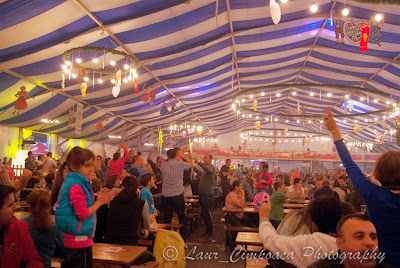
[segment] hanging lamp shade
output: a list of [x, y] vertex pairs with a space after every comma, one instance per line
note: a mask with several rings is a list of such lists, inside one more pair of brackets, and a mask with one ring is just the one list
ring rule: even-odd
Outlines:
[[269, 3], [270, 9], [271, 17], [274, 23], [274, 24], [278, 24], [280, 22], [281, 16], [281, 12], [279, 4], [274, 0], [270, 0], [270, 5]]

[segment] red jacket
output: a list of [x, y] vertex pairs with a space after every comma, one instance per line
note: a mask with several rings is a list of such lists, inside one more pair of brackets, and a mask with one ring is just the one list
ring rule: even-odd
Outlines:
[[38, 254], [34, 244], [30, 235], [28, 231], [28, 225], [26, 222], [19, 220], [15, 217], [13, 223], [9, 225], [5, 231], [4, 235], [4, 239], [3, 248], [1, 254], [1, 268], [20, 267], [24, 264], [28, 268], [45, 267], [42, 258]]
[[[112, 160], [110, 162], [110, 174], [113, 175], [118, 175], [118, 177], [121, 181], [121, 178], [122, 180], [121, 173], [124, 167], [126, 160], [128, 157], [128, 152], [124, 152], [124, 157], [116, 161]], [[105, 179], [107, 179], [106, 177]]]

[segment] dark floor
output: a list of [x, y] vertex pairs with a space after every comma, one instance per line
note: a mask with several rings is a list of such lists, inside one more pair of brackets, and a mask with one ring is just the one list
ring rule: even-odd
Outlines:
[[[200, 240], [204, 238], [205, 229], [204, 225], [197, 227], [190, 235], [187, 240], [188, 249], [186, 249], [186, 256], [194, 258], [194, 260], [186, 259], [186, 268], [196, 268], [205, 267], [209, 268], [214, 267], [220, 267], [241, 268], [245, 267], [245, 260], [240, 260], [236, 262], [230, 262], [230, 253], [225, 250], [225, 237], [224, 222], [220, 222], [223, 215], [221, 208], [216, 208], [212, 211], [213, 229], [213, 239], [216, 242], [201, 242]], [[200, 258], [204, 255], [204, 259]], [[215, 259], [216, 255], [218, 259]]]

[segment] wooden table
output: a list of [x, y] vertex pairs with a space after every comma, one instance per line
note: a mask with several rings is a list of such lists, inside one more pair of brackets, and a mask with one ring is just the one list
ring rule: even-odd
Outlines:
[[[260, 211], [257, 208], [253, 207], [236, 208], [234, 209], [226, 209], [224, 206], [222, 209], [223, 212], [230, 213], [235, 213], [239, 212], [248, 213], [257, 213]], [[285, 215], [289, 213], [292, 209], [284, 209], [284, 213]]]
[[186, 198], [191, 199], [199, 199], [199, 195], [186, 195]]
[[[102, 263], [106, 268], [110, 264], [114, 264], [119, 265], [122, 267], [128, 267], [140, 256], [148, 249], [145, 247], [138, 246], [120, 245], [112, 244], [98, 243], [94, 243], [93, 248], [93, 262], [98, 262]], [[106, 252], [110, 247], [120, 247], [126, 250], [115, 253]]]
[[238, 232], [236, 239], [236, 242], [237, 244], [246, 245], [244, 246], [248, 245], [263, 246], [263, 244], [261, 239], [259, 233], [251, 232]]
[[301, 209], [305, 207], [305, 205], [304, 204], [296, 203], [284, 203], [284, 208], [291, 209]]
[[287, 199], [286, 198], [285, 203], [292, 203], [305, 204], [309, 204], [310, 202], [310, 200], [305, 200], [303, 201], [299, 200]]
[[188, 203], [199, 203], [199, 199], [195, 199], [191, 198], [190, 199], [186, 199], [185, 202]]

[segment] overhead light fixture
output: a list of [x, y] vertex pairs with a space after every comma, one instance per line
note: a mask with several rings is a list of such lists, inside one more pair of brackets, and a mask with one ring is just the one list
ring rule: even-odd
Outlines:
[[318, 7], [315, 3], [314, 1], [312, 5], [310, 8], [311, 12], [315, 13], [316, 11], [317, 13]]
[[294, 91], [292, 93], [293, 96], [296, 96], [297, 93]]
[[113, 67], [116, 63], [114, 60], [111, 60], [110, 63]]
[[374, 103], [377, 103], [379, 101], [376, 99], [374, 99]]
[[314, 96], [314, 92], [310, 92], [310, 96]]
[[347, 99], [350, 97], [349, 94], [346, 94], [345, 97]]
[[342, 11], [342, 15], [344, 16], [348, 16], [349, 14], [349, 10], [346, 6]]
[[281, 95], [279, 92], [275, 95], [278, 97], [282, 96]]
[[383, 16], [379, 13], [375, 15], [375, 19], [378, 23], [379, 22], [383, 19]]
[[93, 63], [98, 63], [98, 59], [97, 58], [93, 58], [92, 62], [93, 60]]
[[330, 97], [333, 95], [330, 93], [328, 93], [327, 96]]

